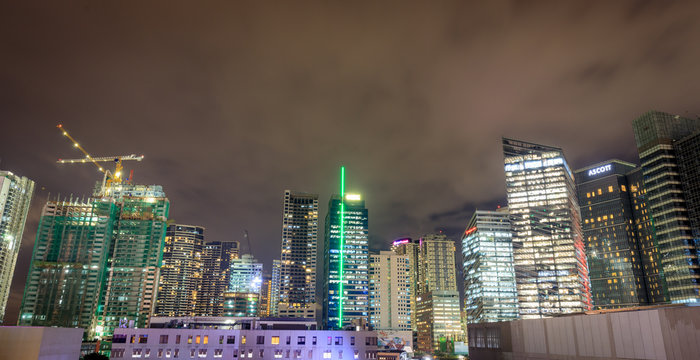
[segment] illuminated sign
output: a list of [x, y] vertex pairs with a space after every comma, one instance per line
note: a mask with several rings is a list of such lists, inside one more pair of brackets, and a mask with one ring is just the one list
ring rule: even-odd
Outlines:
[[613, 169], [611, 164], [607, 164], [596, 168], [590, 169], [588, 172], [588, 176], [598, 175], [599, 174], [607, 172]]
[[527, 169], [537, 169], [542, 167], [546, 167], [565, 164], [563, 158], [557, 157], [558, 158], [553, 158], [541, 160], [531, 160], [523, 162], [510, 164], [505, 164], [505, 172], [519, 171]]
[[348, 200], [353, 201], [357, 201], [361, 200], [361, 195], [359, 194], [346, 194], [345, 199]]
[[468, 229], [465, 232], [465, 236], [467, 236], [473, 233], [477, 230], [477, 227], [472, 227]]
[[412, 239], [410, 238], [400, 238], [402, 239], [398, 239], [392, 242], [393, 246], [397, 246], [407, 244], [412, 242]]

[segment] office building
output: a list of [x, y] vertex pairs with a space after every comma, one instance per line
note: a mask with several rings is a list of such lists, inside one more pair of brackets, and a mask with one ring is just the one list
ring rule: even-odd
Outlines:
[[290, 191], [286, 190], [284, 195], [282, 229], [281, 260], [279, 292], [278, 317], [304, 317], [311, 318], [315, 317], [316, 302], [316, 271], [318, 231], [318, 195]]
[[437, 234], [428, 234], [421, 237], [419, 241], [419, 272], [421, 287], [421, 292], [416, 299], [416, 308], [417, 348], [426, 352], [432, 352], [445, 346], [444, 341], [457, 341], [462, 340], [464, 336], [461, 325], [460, 316], [460, 298], [457, 286], [455, 261], [456, 249], [453, 241], [449, 240], [443, 233]]
[[399, 255], [391, 251], [381, 251], [377, 254], [370, 254], [369, 260], [369, 292], [370, 296], [369, 315], [369, 321], [374, 330], [412, 330], [411, 321], [411, 291], [410, 264], [408, 255]]
[[223, 314], [224, 297], [224, 293], [227, 292], [230, 285], [230, 276], [231, 262], [235, 259], [239, 259], [240, 243], [237, 241], [209, 241], [204, 243], [202, 255], [202, 285], [198, 296], [196, 313], [200, 316], [219, 316]]
[[199, 291], [202, 285], [202, 255], [204, 239], [204, 228], [200, 226], [195, 226], [179, 224], [172, 224], [167, 227], [163, 250], [157, 299], [154, 316], [196, 316], [196, 306]]
[[587, 255], [592, 298], [594, 309], [601, 309], [630, 307], [648, 304], [642, 259], [635, 230], [634, 205], [630, 182], [626, 175], [637, 167], [633, 164], [618, 160], [609, 160], [574, 171], [582, 219], [582, 229]]
[[121, 184], [112, 188], [110, 194], [103, 196], [96, 192], [94, 196], [86, 200], [72, 198], [51, 200], [43, 208], [20, 313], [19, 325], [30, 326], [80, 327], [86, 329], [86, 338], [111, 336], [113, 329], [120, 326], [146, 326], [155, 304], [162, 243], [165, 234], [169, 203], [160, 186]]
[[272, 277], [269, 273], [267, 274], [263, 274], [261, 290], [260, 291], [260, 299], [259, 308], [257, 316], [264, 317], [270, 317], [271, 299]]
[[0, 171], [0, 324], [2, 324], [4, 317], [17, 258], [20, 248], [25, 224], [34, 188], [34, 182], [25, 177], [19, 176], [7, 171]]
[[[700, 119], [691, 119], [656, 111], [649, 111], [633, 121], [634, 133], [642, 170], [647, 205], [653, 228], [653, 234], [659, 251], [660, 271], [664, 279], [670, 301], [678, 303], [700, 302], [700, 263], [698, 259], [697, 239], [693, 234], [687, 199], [693, 197], [691, 193], [685, 194], [683, 169], [680, 165], [679, 153], [689, 154], [690, 158], [684, 156], [682, 162], [691, 164], [697, 156], [688, 142], [684, 144], [681, 140], [700, 130]], [[676, 142], [681, 142], [680, 150], [673, 147]], [[688, 185], [693, 186], [691, 181]]]
[[410, 283], [410, 301], [411, 317], [410, 322], [412, 331], [417, 332], [416, 308], [417, 310], [416, 300], [420, 293], [420, 278], [419, 273], [420, 249], [419, 242], [409, 238], [400, 238], [392, 242], [392, 251], [398, 255], [403, 255], [408, 257], [409, 265], [408, 271]]
[[464, 290], [464, 300], [467, 323], [493, 322], [515, 320], [518, 316], [518, 310], [517, 293], [513, 260], [512, 235], [509, 216], [507, 208], [502, 208], [496, 211], [476, 210], [469, 222], [462, 236], [462, 247]]
[[230, 269], [230, 281], [228, 289], [223, 295], [224, 299], [223, 316], [257, 316], [259, 309], [260, 298], [262, 283], [263, 264], [259, 262], [250, 254], [244, 254], [239, 258], [231, 260]]
[[580, 215], [573, 175], [564, 157], [563, 151], [559, 148], [503, 138], [503, 143], [507, 197], [513, 235], [512, 240], [520, 316], [524, 318], [536, 318], [566, 313], [585, 311], [591, 309], [591, 299], [586, 256], [580, 224]]
[[341, 329], [352, 324], [367, 323], [368, 319], [369, 293], [369, 287], [368, 268], [369, 264], [368, 243], [368, 212], [364, 202], [359, 194], [346, 194], [342, 196], [337, 194], [332, 196], [329, 202], [329, 208], [325, 223], [324, 254], [324, 284], [322, 294], [323, 298], [323, 326], [327, 329]]
[[696, 130], [695, 132], [675, 142], [674, 143], [674, 148], [678, 161], [680, 176], [687, 208], [694, 239], [700, 239], [700, 130]]

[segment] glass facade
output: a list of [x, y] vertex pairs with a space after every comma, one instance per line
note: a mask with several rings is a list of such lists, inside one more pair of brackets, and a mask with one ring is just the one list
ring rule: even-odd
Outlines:
[[590, 285], [585, 251], [580, 224], [580, 216], [573, 176], [560, 148], [553, 147], [504, 138], [503, 143], [507, 196], [513, 234], [514, 263], [520, 315], [524, 318], [536, 318], [564, 313], [580, 312], [591, 309]]
[[508, 210], [504, 208], [495, 211], [489, 211], [477, 210], [469, 222], [462, 236], [462, 248], [464, 287], [464, 298], [467, 323], [493, 322], [515, 320], [518, 316], [518, 302], [513, 261], [512, 235]]
[[660, 273], [663, 278], [670, 301], [676, 303], [700, 302], [700, 263], [698, 259], [698, 245], [692, 229], [679, 161], [674, 143], [700, 130], [700, 119], [691, 119], [656, 111], [649, 111], [633, 121], [634, 132], [642, 170], [646, 201], [654, 239], [657, 245], [660, 264]]
[[198, 297], [196, 304], [196, 311], [199, 316], [221, 316], [223, 313], [224, 294], [228, 289], [230, 285], [231, 264], [233, 260], [239, 258], [240, 248], [240, 243], [237, 241], [208, 241], [204, 243], [202, 253], [202, 282]]
[[575, 171], [575, 175], [579, 200], [583, 222], [582, 226], [590, 273], [592, 298], [595, 309], [606, 309], [647, 305], [647, 292], [640, 246], [635, 227], [634, 199], [632, 195], [632, 187], [636, 185], [626, 175], [637, 167], [633, 164], [618, 160], [610, 160]]
[[0, 171], [0, 324], [2, 324], [10, 292], [10, 288], [21, 243], [26, 220], [34, 188], [34, 182], [25, 177], [18, 176], [8, 171]]
[[[368, 211], [359, 195], [347, 194], [342, 198], [338, 195], [333, 195], [330, 200], [325, 224], [324, 253], [324, 272], [325, 276], [323, 294], [324, 300], [323, 315], [324, 329], [340, 329], [355, 322], [368, 321], [369, 291]], [[343, 229], [341, 238], [341, 221]], [[343, 208], [341, 215], [341, 203]]]

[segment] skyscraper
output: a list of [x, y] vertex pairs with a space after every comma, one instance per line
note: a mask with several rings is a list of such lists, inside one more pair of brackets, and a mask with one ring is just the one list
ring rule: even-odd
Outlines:
[[323, 298], [323, 327], [329, 329], [339, 329], [354, 323], [364, 323], [368, 322], [369, 286], [368, 269], [369, 265], [368, 242], [368, 212], [359, 194], [337, 195], [331, 197], [325, 223], [324, 254], [324, 284], [322, 294]]
[[411, 289], [410, 264], [408, 255], [399, 255], [391, 251], [381, 251], [377, 254], [370, 254], [369, 271], [369, 291], [370, 295], [369, 316], [369, 322], [375, 330], [411, 330]]
[[419, 295], [416, 299], [417, 339], [417, 346], [420, 350], [428, 352], [439, 349], [443, 341], [462, 340], [464, 336], [460, 319], [460, 298], [456, 281], [455, 253], [456, 249], [453, 241], [449, 240], [444, 234], [427, 234], [420, 238], [419, 267], [419, 272], [421, 288]]
[[467, 323], [493, 322], [515, 320], [518, 316], [517, 292], [513, 262], [512, 235], [508, 210], [503, 208], [495, 211], [476, 210], [468, 224], [462, 236], [463, 269], [464, 285], [464, 298]]
[[126, 325], [144, 327], [154, 307], [162, 251], [161, 246], [165, 233], [169, 202], [160, 186], [122, 184], [113, 186], [108, 195], [97, 193], [87, 200], [69, 199], [50, 201], [45, 205], [41, 217], [20, 313], [19, 325], [79, 327], [87, 329], [86, 338], [110, 336], [115, 327]]
[[421, 288], [419, 272], [420, 252], [419, 242], [409, 238], [401, 238], [392, 242], [392, 251], [399, 255], [404, 255], [408, 257], [409, 263], [409, 268], [408, 270], [410, 283], [410, 287], [411, 330], [415, 332], [417, 331], [417, 318], [416, 320], [417, 309], [416, 300], [420, 294]]
[[172, 224], [167, 227], [165, 236], [157, 299], [154, 316], [196, 316], [196, 304], [198, 300], [198, 294], [202, 285], [202, 254], [204, 238], [204, 227], [196, 226], [177, 224]]
[[34, 188], [34, 182], [25, 177], [18, 176], [8, 171], [0, 171], [0, 324], [2, 324], [10, 292], [10, 288], [27, 216]]
[[223, 316], [257, 316], [259, 305], [262, 282], [263, 264], [258, 262], [251, 254], [243, 254], [240, 258], [232, 259], [230, 265], [230, 279], [229, 286], [224, 296]]
[[271, 277], [270, 302], [269, 315], [273, 317], [278, 316], [278, 308], [279, 298], [281, 263], [280, 259], [274, 259], [272, 265]]
[[643, 264], [635, 223], [634, 201], [631, 186], [635, 184], [626, 175], [637, 167], [633, 164], [618, 160], [609, 160], [574, 171], [582, 217], [582, 228], [589, 267], [593, 305], [595, 309], [617, 308], [644, 305], [648, 304]]
[[282, 228], [281, 260], [278, 315], [282, 317], [297, 317], [314, 318], [316, 308], [315, 304], [316, 290], [316, 267], [318, 232], [318, 195], [290, 191], [286, 190], [284, 196]]
[[516, 275], [520, 315], [524, 318], [535, 318], [563, 313], [580, 312], [591, 308], [590, 287], [585, 250], [581, 231], [579, 210], [573, 176], [564, 157], [563, 151], [559, 148], [503, 138], [503, 143], [507, 196], [513, 234], [514, 267]]
[[224, 309], [224, 293], [228, 291], [230, 284], [231, 261], [239, 258], [240, 243], [236, 241], [209, 241], [204, 243], [204, 247], [202, 253], [202, 284], [198, 296], [196, 308], [196, 313], [200, 316], [222, 316]]
[[[697, 160], [697, 153], [690, 153], [690, 158], [683, 155], [683, 161], [677, 155], [686, 153], [686, 149], [693, 151], [682, 139], [700, 130], [700, 120], [687, 118], [656, 111], [649, 111], [633, 121], [635, 138], [641, 164], [647, 203], [653, 231], [653, 236], [659, 250], [660, 272], [665, 281], [669, 298], [674, 303], [700, 302], [700, 263], [698, 259], [698, 239], [694, 236], [686, 198], [693, 198], [692, 192], [685, 193], [683, 169], [679, 163], [691, 163]], [[673, 145], [681, 145], [680, 150]], [[687, 186], [695, 186], [690, 181]]]

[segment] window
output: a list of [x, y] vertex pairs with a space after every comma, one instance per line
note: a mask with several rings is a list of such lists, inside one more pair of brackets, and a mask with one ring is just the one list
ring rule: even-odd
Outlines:
[[350, 340], [350, 345], [355, 345], [355, 338], [353, 335]]
[[297, 359], [301, 359], [302, 355], [302, 350], [295, 350], [294, 353], [294, 358]]
[[338, 359], [342, 359], [343, 357], [343, 352], [344, 351], [340, 350], [338, 352]]
[[203, 344], [208, 344], [208, 335], [204, 335], [203, 340]]
[[289, 345], [291, 344], [291, 336], [287, 336], [286, 339], [286, 344]]
[[157, 357], [160, 358], [163, 356], [163, 349], [158, 349]]
[[242, 335], [241, 340], [241, 344], [246, 344], [246, 336], [244, 335]]
[[112, 343], [126, 343], [127, 337], [125, 334], [117, 334], [113, 335]]
[[317, 343], [317, 338], [318, 337], [314, 336], [312, 338], [312, 345], [316, 345]]
[[285, 358], [289, 359], [290, 357], [290, 352], [291, 352], [290, 350], [286, 350], [285, 354]]
[[329, 336], [327, 338], [327, 345], [332, 345], [332, 338], [333, 337]]
[[196, 350], [195, 349], [191, 349], [190, 353], [190, 357], [193, 358], [195, 357], [195, 354]]
[[305, 336], [298, 336], [297, 344], [300, 345], [305, 345]]
[[331, 352], [330, 350], [326, 350], [325, 352], [324, 350], [323, 358], [326, 359], [330, 359], [331, 357]]
[[248, 352], [248, 358], [252, 358], [253, 350], [254, 349], [249, 349]]
[[214, 352], [214, 357], [217, 358], [221, 358], [223, 355], [223, 349], [215, 349]]
[[265, 337], [263, 336], [257, 336], [256, 343], [257, 344], [264, 344], [264, 341]]
[[230, 335], [228, 336], [227, 337], [227, 344], [235, 344], [235, 336]]
[[277, 345], [278, 343], [279, 345], [279, 336], [272, 336], [271, 339], [271, 344]]
[[182, 335], [176, 335], [176, 339], [175, 343], [178, 344], [180, 344], [181, 336]]
[[201, 340], [201, 336], [199, 335], [197, 335], [195, 339], [195, 343], [198, 344], [200, 344]]
[[233, 352], [233, 356], [234, 358], [238, 357], [238, 349], [234, 349]]
[[219, 337], [219, 344], [223, 344], [224, 338], [224, 336], [222, 335], [220, 336]]
[[282, 358], [283, 354], [283, 351], [281, 350], [275, 350], [274, 357], [275, 358], [280, 359], [278, 358]]
[[159, 343], [162, 344], [167, 344], [168, 342], [168, 335], [160, 335]]
[[187, 344], [192, 344], [192, 342], [193, 336], [191, 335], [188, 336]]
[[359, 359], [359, 352], [358, 350], [354, 350], [354, 359]]
[[125, 349], [112, 349], [112, 351], [111, 353], [113, 358], [122, 358], [125, 351]]
[[264, 358], [264, 349], [260, 349], [259, 352], [259, 358]]
[[174, 349], [174, 358], [178, 358], [179, 356], [179, 349]]
[[335, 345], [343, 345], [343, 337], [336, 337], [335, 340]]
[[146, 334], [142, 335], [139, 335], [139, 343], [143, 344], [147, 343], [148, 339], [148, 335]]
[[133, 343], [131, 344], [135, 343], [136, 335], [131, 335], [130, 339], [130, 343]]
[[199, 357], [201, 358], [205, 358], [207, 355], [207, 349], [205, 348], [201, 348], [203, 349], [199, 349], [198, 354]]
[[172, 354], [172, 350], [171, 349], [167, 349], [165, 353], [166, 357], [166, 358], [170, 358]]
[[366, 337], [366, 345], [377, 345], [377, 337]]
[[140, 358], [142, 355], [142, 349], [138, 348], [140, 349], [133, 349], [132, 352], [132, 358], [135, 357], [136, 357]]

